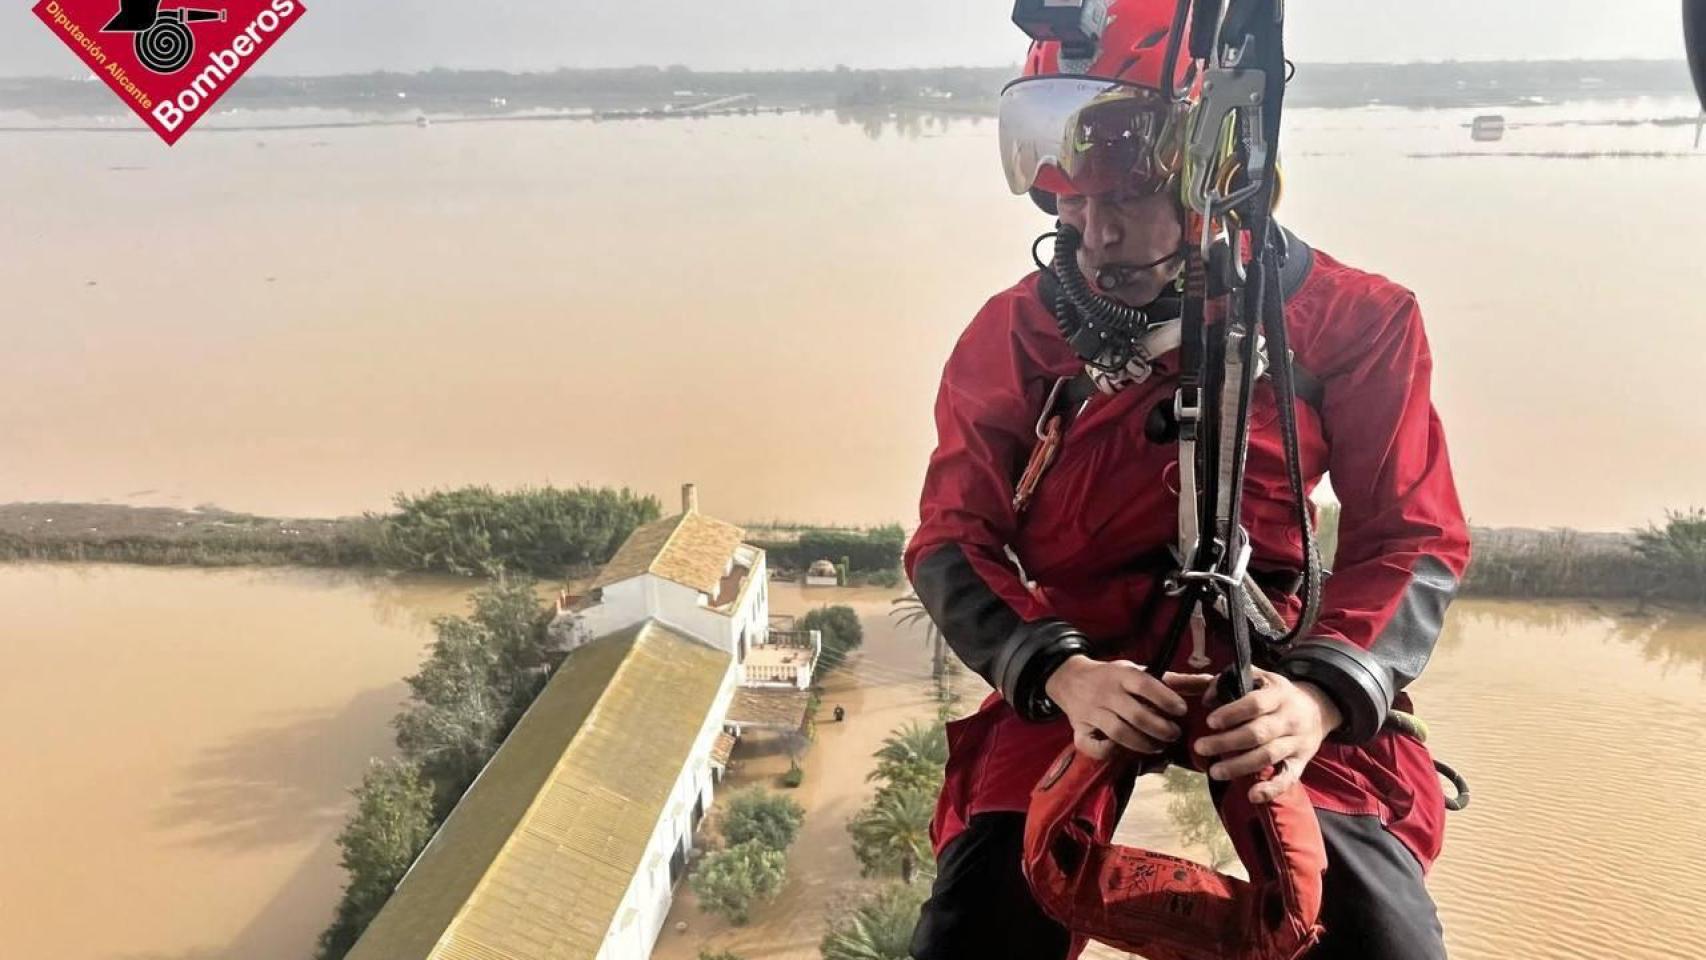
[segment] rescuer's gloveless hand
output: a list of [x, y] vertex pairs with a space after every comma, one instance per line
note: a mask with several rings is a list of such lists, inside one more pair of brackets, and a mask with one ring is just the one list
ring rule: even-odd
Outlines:
[[1045, 692], [1069, 719], [1078, 751], [1096, 760], [1109, 758], [1117, 745], [1141, 754], [1156, 754], [1181, 735], [1180, 727], [1170, 718], [1184, 717], [1188, 704], [1173, 684], [1180, 676], [1168, 673], [1159, 681], [1130, 661], [1097, 661], [1079, 654], [1062, 663], [1045, 683]]
[[1305, 766], [1314, 757], [1324, 740], [1341, 721], [1340, 713], [1324, 693], [1310, 683], [1296, 683], [1279, 674], [1259, 669], [1252, 670], [1259, 686], [1248, 695], [1213, 711], [1205, 722], [1216, 733], [1202, 738], [1192, 747], [1199, 755], [1219, 758], [1209, 769], [1209, 777], [1226, 781], [1257, 773], [1271, 766], [1278, 768], [1273, 778], [1252, 785], [1248, 797], [1252, 803], [1268, 803], [1297, 783]]

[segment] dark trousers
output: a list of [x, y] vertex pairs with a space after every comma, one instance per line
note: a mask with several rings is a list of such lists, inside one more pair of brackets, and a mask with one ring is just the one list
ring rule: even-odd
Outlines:
[[[914, 933], [910, 952], [916, 960], [1062, 960], [1070, 949], [1070, 934], [1041, 911], [1032, 897], [1020, 868], [1024, 817], [1020, 813], [994, 813], [975, 816], [966, 830], [945, 848], [938, 862], [938, 875]], [[1442, 960], [1446, 957], [1441, 926], [1417, 860], [1372, 817], [1351, 816], [1317, 810], [1328, 856], [1321, 921], [1326, 930], [1319, 944], [1305, 956], [1310, 960]]]

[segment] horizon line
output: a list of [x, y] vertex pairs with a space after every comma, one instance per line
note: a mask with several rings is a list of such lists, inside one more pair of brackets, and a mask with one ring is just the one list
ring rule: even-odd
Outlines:
[[[976, 70], [1019, 69], [1019, 61], [999, 64], [944, 64], [924, 66], [867, 67], [842, 64], [813, 67], [698, 68], [680, 64], [637, 63], [620, 66], [564, 66], [530, 69], [514, 69], [498, 67], [440, 66], [406, 70], [386, 68], [299, 73], [277, 73], [256, 69], [250, 76], [284, 79], [303, 79], [386, 75], [413, 76], [434, 73], [494, 73], [515, 76], [545, 75], [566, 72], [614, 72], [650, 69], [661, 72], [679, 70], [694, 74], [799, 74], [832, 73], [841, 71], [867, 73], [942, 70]], [[1536, 57], [1530, 58], [1407, 60], [1379, 61], [1368, 60], [1308, 61], [1299, 64], [1300, 69], [1311, 67], [1409, 67], [1413, 66], [1575, 64], [1687, 64], [1686, 59], [1676, 57], [1569, 58]], [[80, 80], [85, 74], [0, 73], [0, 80]]]

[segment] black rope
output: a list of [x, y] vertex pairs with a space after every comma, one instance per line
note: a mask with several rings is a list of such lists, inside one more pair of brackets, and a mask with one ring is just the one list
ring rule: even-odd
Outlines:
[[[1296, 623], [1275, 645], [1285, 645], [1300, 639], [1312, 628], [1319, 614], [1322, 588], [1322, 573], [1317, 540], [1303, 483], [1296, 411], [1295, 379], [1283, 306], [1278, 297], [1266, 304], [1263, 322], [1279, 414], [1288, 484], [1292, 492], [1294, 518], [1303, 536], [1303, 582], [1301, 586], [1303, 609]], [[1272, 281], [1278, 289], [1278, 263], [1272, 263], [1269, 268], [1273, 271]], [[1277, 232], [1278, 227], [1270, 223], [1269, 232]]]
[[1465, 779], [1453, 768], [1442, 761], [1435, 759], [1434, 764], [1437, 773], [1446, 778], [1453, 786], [1455, 795], [1446, 799], [1445, 805], [1448, 810], [1454, 812], [1461, 811], [1469, 805], [1470, 799], [1470, 789]]

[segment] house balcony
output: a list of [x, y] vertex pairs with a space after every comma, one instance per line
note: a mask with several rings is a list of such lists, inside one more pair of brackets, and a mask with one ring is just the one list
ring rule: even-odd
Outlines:
[[749, 645], [742, 666], [742, 684], [749, 686], [788, 687], [805, 691], [811, 686], [816, 663], [821, 652], [821, 635], [819, 631], [796, 631], [770, 630], [763, 640]]

